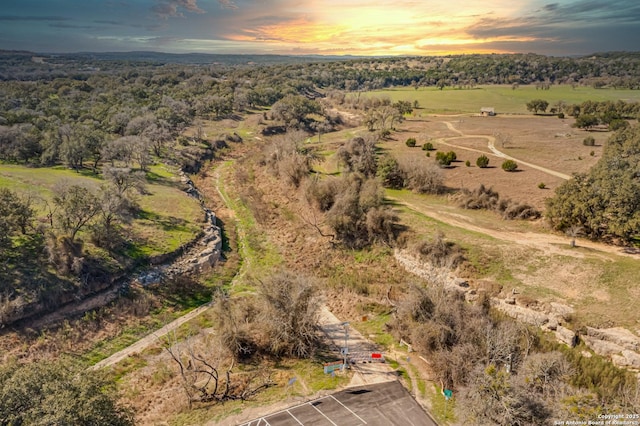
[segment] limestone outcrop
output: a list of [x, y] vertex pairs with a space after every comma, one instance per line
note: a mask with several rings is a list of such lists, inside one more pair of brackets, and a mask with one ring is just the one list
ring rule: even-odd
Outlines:
[[182, 246], [174, 252], [165, 256], [177, 257], [176, 261], [152, 268], [140, 274], [135, 280], [139, 284], [146, 286], [164, 279], [179, 275], [194, 274], [201, 273], [211, 268], [221, 260], [222, 250], [222, 231], [218, 225], [215, 213], [205, 205], [201, 194], [193, 182], [186, 173], [180, 172], [180, 180], [186, 193], [199, 201], [205, 217], [205, 224], [201, 233], [198, 238]]
[[[621, 327], [602, 329], [590, 327], [586, 327], [586, 331], [579, 335], [566, 326], [574, 313], [570, 306], [556, 302], [542, 304], [536, 303], [518, 297], [517, 293], [514, 289], [507, 297], [489, 293], [492, 306], [511, 317], [528, 324], [536, 326], [546, 331], [553, 332], [558, 341], [569, 346], [574, 347], [581, 339], [594, 353], [608, 358], [618, 367], [636, 370], [640, 370], [640, 337], [629, 330]], [[455, 276], [451, 271], [445, 268], [438, 268], [421, 260], [414, 255], [406, 251], [396, 250], [394, 254], [397, 261], [409, 272], [431, 282], [441, 283], [448, 289], [464, 292], [466, 300], [474, 300], [481, 291], [488, 291], [479, 283], [474, 283], [470, 285], [469, 281]]]

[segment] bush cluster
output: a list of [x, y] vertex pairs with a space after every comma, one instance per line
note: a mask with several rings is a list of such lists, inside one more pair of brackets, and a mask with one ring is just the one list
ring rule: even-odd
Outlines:
[[430, 151], [434, 150], [434, 146], [431, 142], [427, 142], [422, 145], [422, 150], [426, 151]]
[[357, 173], [349, 173], [337, 179], [331, 179], [316, 181], [312, 181], [307, 189], [307, 196], [310, 201], [324, 211], [326, 224], [332, 229], [334, 237], [344, 245], [350, 248], [362, 248], [376, 242], [390, 244], [396, 239], [399, 229], [397, 225], [398, 219], [391, 209], [383, 204], [383, 189], [376, 178], [367, 178]]
[[436, 153], [436, 162], [441, 166], [447, 167], [451, 165], [451, 163], [457, 159], [457, 155], [454, 151], [444, 152], [440, 151]]
[[541, 217], [541, 212], [528, 204], [516, 202], [509, 199], [501, 199], [498, 193], [491, 188], [487, 188], [482, 184], [474, 190], [462, 189], [457, 196], [460, 207], [467, 209], [482, 209], [494, 211], [502, 215], [503, 219], [536, 219]]
[[505, 160], [502, 164], [501, 167], [504, 171], [511, 172], [517, 170], [518, 166], [518, 164], [513, 160], [507, 159], [509, 160]]
[[485, 155], [484, 154], [479, 157], [478, 157], [476, 161], [476, 165], [480, 168], [487, 168], [489, 164], [489, 158]]

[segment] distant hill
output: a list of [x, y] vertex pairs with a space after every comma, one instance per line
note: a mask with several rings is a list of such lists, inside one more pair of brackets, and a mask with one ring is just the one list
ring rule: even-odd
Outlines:
[[0, 50], [0, 59], [5, 59], [11, 56], [25, 58], [34, 56], [59, 60], [92, 61], [114, 61], [137, 62], [164, 64], [224, 64], [231, 65], [252, 64], [272, 64], [327, 61], [358, 59], [363, 57], [351, 56], [333, 56], [311, 55], [296, 56], [292, 55], [248, 54], [221, 54], [191, 53], [181, 54], [147, 51], [115, 52], [91, 52], [63, 53], [59, 54]]

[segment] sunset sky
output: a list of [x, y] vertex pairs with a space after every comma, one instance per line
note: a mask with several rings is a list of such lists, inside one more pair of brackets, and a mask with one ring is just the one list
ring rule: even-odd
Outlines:
[[640, 51], [640, 0], [437, 0], [86, 0], [2, 0], [0, 11], [0, 49], [54, 52], [151, 50], [169, 52], [358, 55], [437, 55], [457, 53], [532, 52], [550, 55], [575, 55], [606, 51]]

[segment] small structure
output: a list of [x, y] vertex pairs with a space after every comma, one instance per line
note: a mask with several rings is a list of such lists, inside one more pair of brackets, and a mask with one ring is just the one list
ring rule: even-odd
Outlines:
[[482, 107], [480, 112], [481, 116], [494, 116], [496, 115], [495, 110], [493, 107]]

